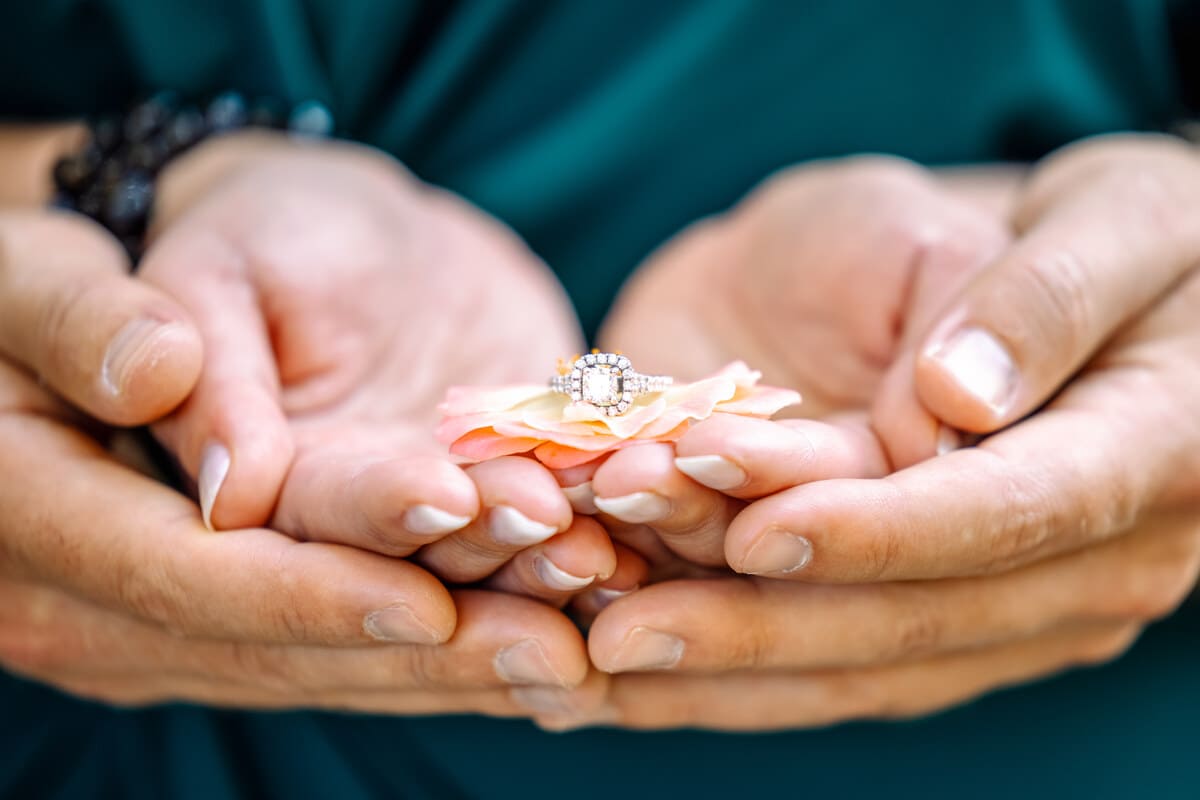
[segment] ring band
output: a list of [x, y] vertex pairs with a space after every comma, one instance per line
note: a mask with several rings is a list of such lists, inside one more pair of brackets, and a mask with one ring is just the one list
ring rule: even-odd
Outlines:
[[623, 414], [631, 407], [634, 399], [643, 395], [662, 392], [673, 384], [671, 376], [644, 375], [635, 371], [626, 356], [609, 353], [593, 353], [582, 357], [575, 361], [569, 373], [552, 378], [549, 385], [552, 391], [567, 395], [576, 403], [587, 403], [610, 416]]

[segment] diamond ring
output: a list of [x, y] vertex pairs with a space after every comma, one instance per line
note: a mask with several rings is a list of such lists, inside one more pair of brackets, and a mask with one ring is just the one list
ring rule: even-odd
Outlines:
[[647, 394], [662, 392], [673, 384], [673, 379], [668, 376], [643, 375], [634, 370], [629, 359], [622, 355], [607, 353], [593, 353], [584, 356], [575, 361], [569, 373], [552, 378], [549, 385], [552, 391], [568, 395], [575, 403], [588, 403], [609, 416], [624, 414], [631, 406], [634, 398]]

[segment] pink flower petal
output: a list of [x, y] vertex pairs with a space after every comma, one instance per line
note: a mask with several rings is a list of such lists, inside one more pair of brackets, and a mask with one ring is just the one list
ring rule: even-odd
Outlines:
[[527, 385], [512, 385], [499, 387], [477, 386], [454, 386], [449, 388], [443, 401], [437, 408], [444, 416], [460, 416], [469, 414], [486, 413], [509, 409], [543, 396], [558, 397], [545, 386]]
[[607, 454], [610, 450], [592, 451], [582, 451], [552, 442], [546, 442], [539, 445], [534, 451], [534, 456], [542, 463], [550, 469], [566, 469], [588, 463], [602, 457]]
[[723, 401], [715, 406], [715, 411], [741, 415], [768, 418], [785, 408], [802, 403], [801, 394], [792, 390], [770, 387], [757, 387], [754, 391], [741, 394], [728, 401]]
[[543, 462], [558, 469], [586, 463], [610, 452], [645, 441], [676, 441], [693, 423], [716, 413], [730, 413], [767, 418], [786, 407], [800, 402], [799, 394], [790, 390], [756, 385], [762, 375], [741, 362], [734, 362], [708, 378], [674, 387], [651, 397], [638, 399], [628, 413], [611, 417], [586, 404], [571, 404], [567, 398], [539, 386], [479, 387], [452, 387], [440, 407], [445, 416], [435, 432], [440, 441], [451, 443], [451, 453], [478, 460], [531, 451]]
[[503, 456], [528, 452], [540, 444], [539, 439], [509, 437], [501, 435], [490, 429], [484, 429], [471, 432], [453, 442], [450, 447], [450, 453], [477, 461], [482, 461]]

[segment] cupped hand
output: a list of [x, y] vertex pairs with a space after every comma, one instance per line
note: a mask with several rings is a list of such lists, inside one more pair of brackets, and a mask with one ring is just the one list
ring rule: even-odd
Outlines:
[[519, 713], [510, 695], [530, 685], [572, 686], [586, 675], [584, 642], [562, 614], [530, 599], [477, 590], [449, 593], [435, 577], [408, 562], [333, 543], [300, 542], [271, 530], [251, 528], [214, 534], [203, 526], [191, 500], [130, 468], [107, 451], [108, 432], [44, 388], [51, 385], [94, 415], [128, 425], [148, 422], [186, 398], [200, 368], [200, 335], [182, 307], [129, 275], [122, 251], [99, 229], [76, 216], [37, 212], [0, 215], [0, 667], [81, 695], [124, 704], [177, 700], [241, 706], [353, 708], [367, 711]]
[[523, 588], [556, 603], [567, 595], [562, 583], [540, 581], [532, 567], [548, 563], [578, 584], [609, 578], [616, 566], [612, 545], [590, 521], [573, 522], [571, 509], [550, 474], [533, 460], [516, 458], [460, 469], [433, 438], [437, 406], [449, 384], [540, 382], [560, 358], [580, 349], [580, 333], [570, 305], [549, 270], [508, 229], [450, 193], [423, 184], [382, 153], [345, 143], [300, 143], [277, 137], [243, 135], [215, 141], [183, 159], [164, 174], [162, 206], [140, 276], [186, 308], [203, 336], [206, 355], [196, 388], [182, 409], [154, 429], [197, 483], [205, 518], [218, 528], [267, 524], [296, 538], [344, 543], [395, 556], [412, 555], [449, 582], [473, 582], [498, 572], [496, 586]]
[[732, 522], [726, 544], [729, 563], [739, 571], [772, 577], [660, 585], [615, 603], [597, 618], [589, 643], [594, 661], [617, 676], [593, 679], [584, 691], [543, 695], [550, 726], [609, 721], [651, 727], [694, 725], [713, 727], [804, 726], [860, 717], [923, 714], [984, 692], [1079, 664], [1108, 661], [1129, 646], [1146, 623], [1169, 613], [1193, 590], [1200, 567], [1200, 430], [1191, 413], [1200, 402], [1200, 328], [1194, 311], [1200, 301], [1200, 158], [1181, 144], [1156, 138], [1088, 142], [1054, 156], [1038, 169], [1018, 204], [1016, 244], [971, 280], [926, 337], [912, 343], [914, 392], [949, 424], [985, 433], [1019, 420], [973, 447], [945, 454], [880, 479], [828, 481], [799, 485], [754, 502]]
[[[801, 391], [803, 419], [774, 424], [719, 414], [697, 426], [676, 445], [634, 448], [616, 454], [589, 476], [595, 503], [616, 533], [629, 541], [647, 528], [677, 554], [702, 565], [723, 566], [725, 529], [748, 501], [800, 483], [835, 477], [881, 477], [896, 465], [930, 457], [956, 435], [923, 408], [912, 386], [912, 357], [906, 350], [948, 298], [1009, 243], [1008, 227], [996, 211], [949, 187], [924, 170], [901, 160], [871, 157], [793, 168], [774, 176], [728, 213], [693, 225], [661, 249], [631, 279], [602, 330], [602, 343], [628, 353], [641, 371], [662, 372], [689, 380], [738, 358], [763, 371], [765, 382]], [[770, 459], [772, 470], [749, 462]]]

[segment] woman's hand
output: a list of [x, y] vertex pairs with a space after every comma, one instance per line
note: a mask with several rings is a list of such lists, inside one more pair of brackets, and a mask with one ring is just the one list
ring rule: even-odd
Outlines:
[[725, 550], [734, 569], [773, 577], [661, 585], [618, 601], [597, 618], [589, 643], [594, 661], [608, 671], [729, 672], [727, 676], [619, 675], [574, 695], [548, 694], [571, 712], [548, 718], [554, 726], [589, 720], [648, 726], [798, 726], [858, 717], [919, 714], [957, 703], [986, 690], [1119, 655], [1147, 622], [1171, 612], [1194, 587], [1200, 564], [1200, 427], [1193, 418], [1200, 403], [1200, 158], [1179, 143], [1151, 139], [1094, 141], [1069, 149], [1041, 166], [1017, 208], [1019, 239], [1004, 255], [975, 276], [927, 337], [913, 344], [915, 392], [948, 423], [987, 433], [1044, 404], [1040, 411], [979, 443], [876, 480], [835, 480], [796, 486], [753, 503], [731, 524]]
[[343, 543], [393, 556], [411, 555], [449, 582], [473, 582], [494, 574], [494, 586], [561, 602], [580, 586], [612, 576], [617, 558], [607, 537], [589, 520], [573, 521], [571, 509], [549, 472], [530, 459], [511, 458], [461, 469], [432, 437], [438, 403], [450, 384], [543, 381], [558, 359], [580, 349], [580, 334], [568, 302], [550, 272], [509, 230], [453, 195], [421, 183], [377, 151], [341, 143], [298, 144], [278, 136], [244, 135], [213, 141], [166, 172], [158, 231], [141, 267], [140, 277], [174, 298], [190, 313], [205, 340], [205, 361], [195, 391], [182, 409], [154, 429], [197, 482], [204, 513], [216, 528], [266, 524], [300, 539]]
[[164, 295], [127, 276], [125, 259], [117, 245], [95, 226], [71, 214], [0, 213], [0, 666], [77, 694], [117, 703], [144, 703], [175, 699], [235, 706], [351, 708], [402, 713], [516, 713], [509, 687], [574, 685], [584, 677], [587, 665], [583, 642], [572, 624], [558, 612], [532, 600], [483, 591], [447, 592], [437, 579], [411, 563], [331, 543], [300, 542], [266, 529], [210, 532], [190, 500], [123, 464], [102, 446], [105, 432], [42, 388], [45, 383], [77, 401], [88, 413], [127, 425], [146, 423], [186, 398], [200, 368], [201, 340], [186, 312]]

